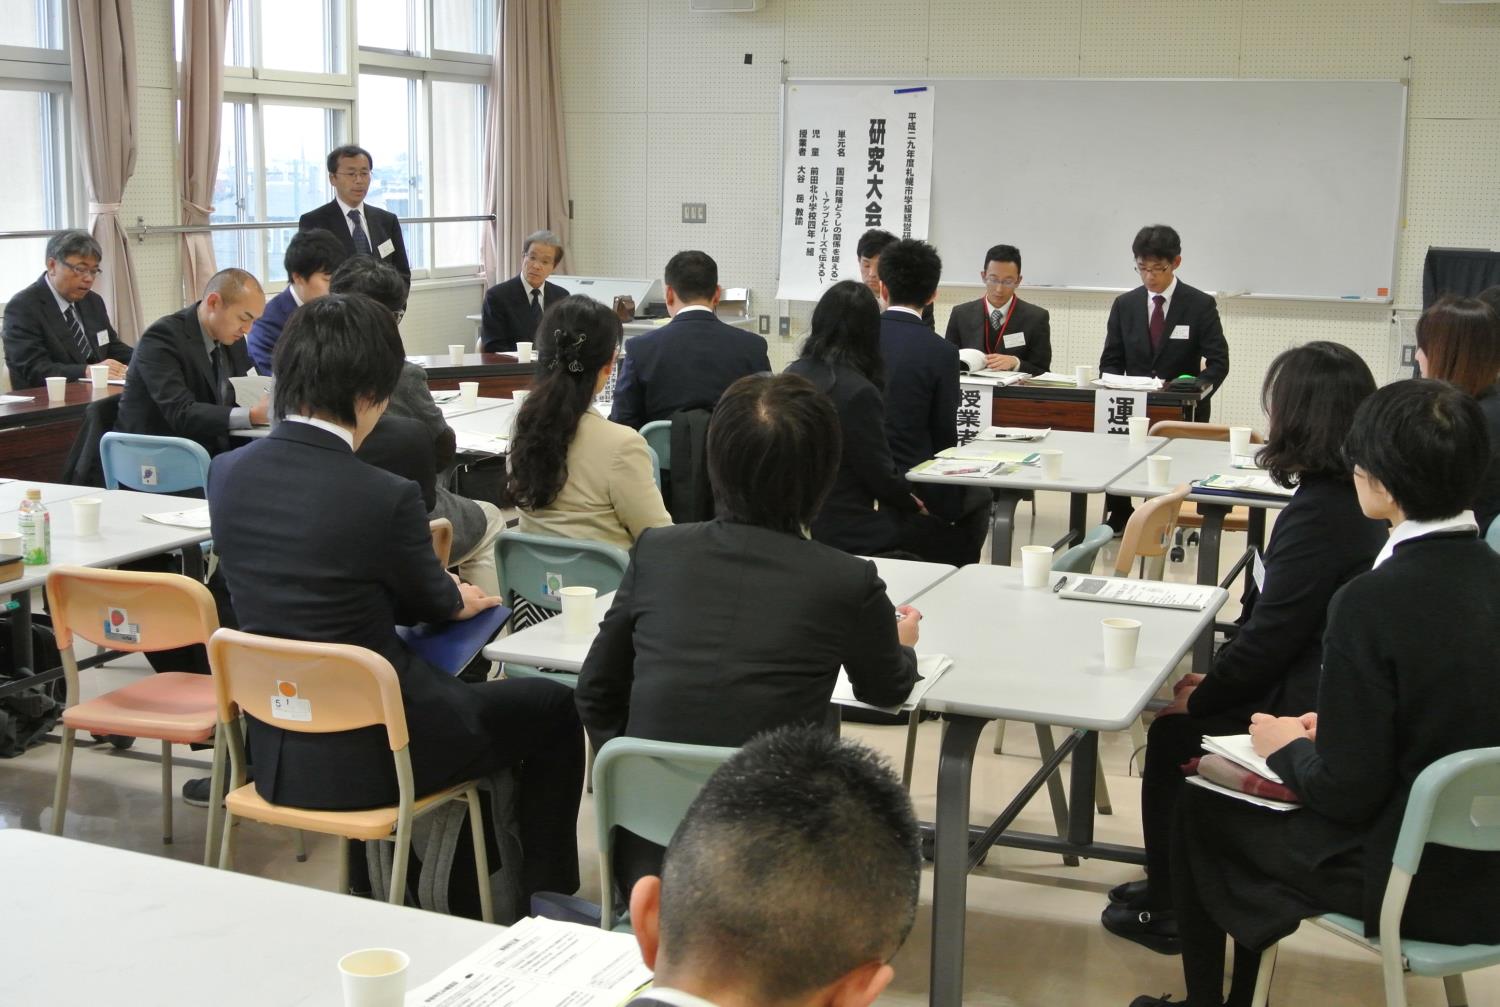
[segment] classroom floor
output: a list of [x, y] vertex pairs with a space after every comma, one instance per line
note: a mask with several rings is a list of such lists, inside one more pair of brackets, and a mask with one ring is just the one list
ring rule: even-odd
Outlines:
[[[1182, 993], [1178, 959], [1161, 956], [1105, 933], [1098, 921], [1109, 886], [1141, 876], [1133, 866], [1097, 861], [1069, 869], [1056, 856], [997, 848], [971, 877], [968, 888], [966, 1004], [1023, 1007], [1050, 1005], [1123, 1007], [1139, 994]], [[176, 843], [163, 847], [159, 834], [159, 767], [144, 754], [154, 743], [129, 752], [83, 747], [76, 753], [66, 833], [71, 837], [201, 863], [205, 812], [176, 801]], [[1383, 1002], [1377, 958], [1315, 927], [1305, 926], [1281, 948], [1271, 1003], [1363, 1007]], [[309, 861], [296, 863], [289, 834], [253, 823], [244, 825], [237, 847], [238, 870], [298, 884], [329, 888], [335, 883], [335, 841], [308, 836]], [[58, 749], [49, 743], [0, 765], [0, 828], [48, 828]], [[1003, 756], [992, 755], [993, 726], [981, 738], [974, 776], [973, 820], [995, 816], [1035, 767], [1038, 746], [1029, 725], [1010, 725]], [[1115, 814], [1097, 818], [1096, 835], [1101, 841], [1140, 844], [1139, 781], [1126, 771], [1131, 752], [1127, 735], [1108, 735], [1100, 743]], [[915, 930], [897, 959], [895, 984], [878, 1003], [892, 1007], [927, 1003], [930, 936], [930, 870]], [[919, 816], [932, 818], [941, 725], [928, 722], [921, 729], [912, 794]], [[1041, 494], [1034, 534], [1026, 506], [1018, 513], [1017, 544], [1054, 541], [1066, 526], [1066, 502], [1060, 494]], [[597, 900], [598, 886], [592, 800], [585, 794], [579, 822], [584, 897]], [[899, 761], [906, 728], [848, 725], [845, 731]], [[1471, 975], [1468, 981], [1471, 1005], [1500, 1004], [1500, 967]], [[99, 691], [147, 671], [142, 661], [119, 663], [83, 679]], [[1444, 1004], [1439, 981], [1411, 978], [1406, 985], [1412, 1007]], [[1025, 810], [1016, 827], [1042, 833], [1052, 827], [1044, 794]], [[182, 753], [175, 783], [207, 773], [207, 753]], [[1169, 579], [1191, 580], [1195, 553], [1185, 563], [1168, 565]], [[1244, 537], [1228, 535], [1225, 542], [1225, 569]], [[1112, 546], [1098, 568], [1112, 560]], [[470, 949], [454, 948], [455, 959]]]

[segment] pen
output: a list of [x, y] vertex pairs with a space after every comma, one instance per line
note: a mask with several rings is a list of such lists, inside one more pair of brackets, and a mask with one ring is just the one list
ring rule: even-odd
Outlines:
[[1052, 593], [1057, 594], [1063, 589], [1067, 582], [1067, 576], [1062, 576], [1053, 588]]

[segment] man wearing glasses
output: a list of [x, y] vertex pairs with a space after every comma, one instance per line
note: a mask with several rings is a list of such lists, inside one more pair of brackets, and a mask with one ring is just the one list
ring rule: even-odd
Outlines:
[[46, 272], [5, 304], [3, 336], [4, 350], [13, 389], [40, 387], [48, 377], [62, 376], [74, 381], [84, 378], [89, 365], [103, 363], [109, 367], [109, 378], [123, 378], [133, 350], [121, 340], [109, 320], [104, 300], [91, 289], [100, 272], [101, 247], [89, 233], [79, 230], [71, 230], [53, 236], [46, 245]]
[[343, 145], [328, 153], [327, 168], [330, 182], [336, 193], [334, 200], [302, 215], [299, 220], [299, 230], [321, 228], [330, 231], [341, 240], [348, 254], [371, 255], [393, 266], [410, 287], [411, 273], [398, 216], [388, 211], [365, 203], [371, 182], [372, 157], [366, 149], [352, 145]]
[[987, 251], [981, 277], [985, 287], [985, 297], [955, 306], [950, 314], [945, 335], [948, 341], [960, 349], [973, 349], [985, 354], [985, 369], [995, 371], [1021, 371], [1031, 375], [1047, 372], [1051, 362], [1050, 327], [1049, 313], [1045, 309], [1021, 301], [1015, 294], [1022, 281], [1020, 251], [1014, 246], [999, 243]]

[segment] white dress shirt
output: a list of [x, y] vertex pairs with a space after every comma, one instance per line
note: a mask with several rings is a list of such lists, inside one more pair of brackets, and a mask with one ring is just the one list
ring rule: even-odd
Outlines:
[[[1163, 296], [1162, 310], [1164, 320], [1170, 310], [1171, 302], [1179, 282], [1174, 274], [1172, 282], [1159, 296]], [[1154, 298], [1159, 295], [1152, 293], [1147, 287], [1146, 291], [1148, 324], [1155, 307]]]
[[338, 205], [347, 230], [352, 237], [354, 233], [354, 225], [348, 216], [351, 210], [356, 211], [359, 215], [361, 226], [365, 233], [367, 240], [369, 240], [373, 251], [374, 243], [370, 236], [370, 231], [365, 210], [365, 206], [363, 202], [357, 207], [347, 204], [337, 196], [335, 200]]
[[919, 321], [923, 320], [921, 311], [908, 307], [897, 305], [890, 305], [887, 310], [904, 312], [916, 317]]
[[1403, 542], [1434, 534], [1464, 530], [1478, 531], [1477, 521], [1472, 510], [1466, 510], [1451, 518], [1432, 521], [1405, 520], [1392, 529], [1388, 540], [1372, 564], [1372, 569], [1377, 568], [1392, 556], [1397, 546]]
[[637, 996], [644, 998], [652, 999], [678, 1007], [718, 1007], [712, 1002], [688, 993], [666, 987], [650, 987]]
[[699, 304], [688, 304], [678, 308], [677, 315], [692, 311], [701, 311], [713, 314], [714, 310], [711, 306]]
[[346, 428], [317, 417], [302, 415], [290, 415], [285, 418], [284, 422], [293, 422], [306, 424], [324, 430], [337, 436], [347, 444], [352, 452], [354, 448], [353, 433]]

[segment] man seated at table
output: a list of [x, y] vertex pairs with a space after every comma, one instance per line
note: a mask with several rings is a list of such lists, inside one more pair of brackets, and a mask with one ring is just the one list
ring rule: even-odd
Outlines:
[[48, 377], [62, 376], [72, 381], [85, 377], [90, 364], [107, 364], [110, 378], [123, 378], [132, 354], [131, 347], [122, 342], [109, 320], [104, 300], [91, 290], [100, 270], [102, 251], [96, 240], [85, 231], [71, 230], [50, 237], [46, 247], [46, 272], [28, 287], [14, 295], [5, 306], [3, 333], [4, 352], [13, 389], [40, 387]]
[[328, 293], [331, 275], [348, 256], [342, 244], [332, 233], [321, 228], [313, 228], [295, 233], [287, 245], [283, 261], [288, 280], [287, 286], [267, 302], [264, 312], [253, 325], [246, 339], [246, 345], [258, 375], [273, 376], [273, 357], [275, 347], [287, 319], [302, 304]]
[[760, 735], [724, 764], [705, 784], [671, 839], [661, 876], [642, 877], [631, 893], [631, 923], [645, 963], [655, 971], [654, 985], [629, 1002], [630, 1007], [706, 1007], [755, 1004], [789, 1007], [864, 1007], [877, 999], [895, 975], [890, 961], [911, 931], [918, 900], [921, 863], [919, 833], [908, 796], [884, 762], [869, 749], [814, 729], [791, 728]]
[[714, 311], [722, 295], [716, 262], [703, 251], [680, 251], [668, 261], [664, 274], [666, 305], [672, 321], [658, 330], [627, 339], [614, 395], [610, 420], [639, 429], [645, 423], [667, 419], [680, 410], [713, 408], [727, 387], [743, 376], [771, 371], [765, 338], [719, 321]]
[[1048, 371], [1052, 356], [1049, 313], [1045, 309], [1022, 301], [1016, 295], [1022, 280], [1020, 251], [1014, 246], [999, 243], [988, 250], [980, 277], [985, 286], [985, 295], [977, 300], [956, 305], [950, 314], [945, 334], [948, 341], [960, 349], [973, 349], [985, 354], [985, 369], [999, 371], [1022, 371], [1028, 374], [1040, 374]]
[[[898, 240], [894, 234], [881, 229], [870, 229], [865, 232], [858, 241], [856, 249], [862, 282], [874, 293], [878, 300], [881, 296], [878, 268], [881, 252]], [[921, 319], [930, 328], [935, 328], [934, 306], [929, 303], [922, 308]], [[881, 300], [882, 309], [888, 306]]]
[[207, 283], [203, 299], [155, 322], [143, 333], [127, 375], [115, 430], [128, 433], [184, 437], [198, 442], [214, 455], [231, 447], [229, 431], [268, 424], [270, 404], [264, 400], [249, 406], [238, 404], [230, 378], [248, 374], [252, 364], [241, 340], [264, 309], [265, 299], [259, 280], [244, 270], [229, 268], [216, 273]]
[[535, 331], [545, 308], [567, 296], [566, 288], [546, 281], [561, 264], [564, 252], [560, 238], [553, 231], [542, 229], [529, 234], [523, 243], [523, 255], [519, 274], [486, 290], [481, 311], [481, 349], [487, 353], [514, 353], [518, 342], [534, 342]]

